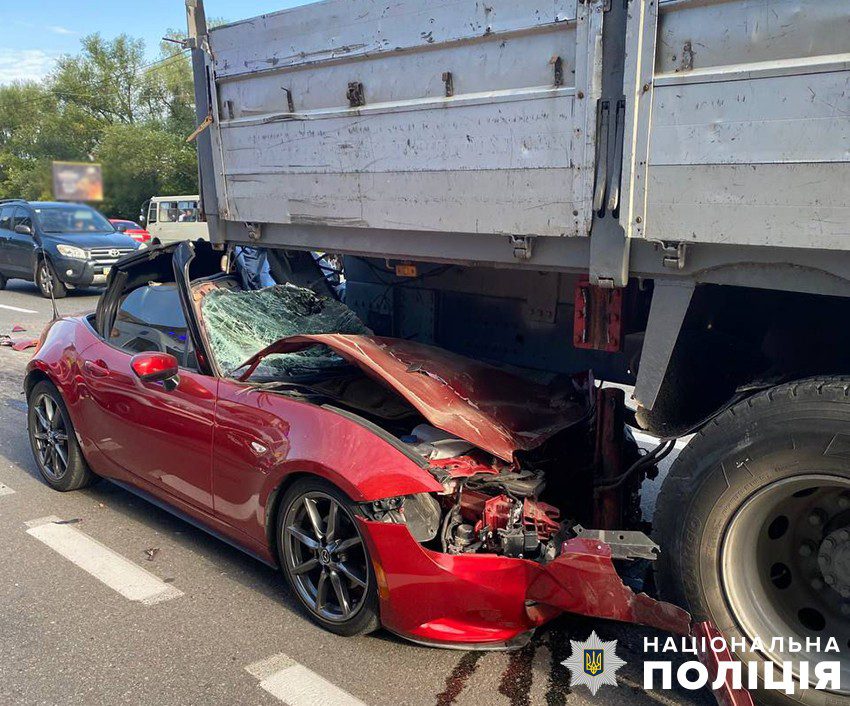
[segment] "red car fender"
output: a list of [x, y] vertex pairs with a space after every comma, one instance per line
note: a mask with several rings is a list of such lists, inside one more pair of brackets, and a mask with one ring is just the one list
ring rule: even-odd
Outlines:
[[84, 456], [90, 460], [99, 452], [86, 433], [87, 428], [82, 410], [81, 399], [85, 392], [81, 373], [79, 356], [93, 345], [101, 342], [82, 320], [75, 318], [66, 318], [50, 322], [43, 331], [35, 353], [27, 365], [24, 383], [25, 391], [32, 386], [34, 379], [45, 378], [55, 385], [62, 396], [81, 445]]
[[79, 355], [99, 340], [83, 323], [75, 319], [59, 319], [48, 324], [42, 333], [35, 353], [27, 365], [25, 383], [27, 387], [33, 375], [40, 373], [46, 376], [61, 392], [71, 415], [72, 421], [76, 427], [75, 408], [80, 395], [79, 378]]
[[283, 485], [296, 474], [306, 474], [323, 478], [338, 488], [354, 502], [366, 502], [389, 497], [442, 491], [443, 487], [425, 468], [404, 451], [401, 443], [354, 415], [271, 392], [246, 389], [246, 385], [222, 379], [219, 386], [214, 464], [214, 503], [216, 514], [256, 539], [264, 541]]

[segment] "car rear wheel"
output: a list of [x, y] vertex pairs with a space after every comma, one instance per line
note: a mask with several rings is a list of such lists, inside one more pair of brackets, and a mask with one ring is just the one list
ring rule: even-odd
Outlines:
[[313, 620], [329, 631], [345, 636], [364, 635], [379, 627], [376, 579], [367, 548], [355, 517], [357, 513], [354, 505], [340, 490], [320, 479], [299, 479], [286, 491], [278, 515], [277, 534], [279, 559], [284, 576], [301, 604], [308, 612]]
[[[659, 582], [665, 598], [689, 608], [697, 619], [712, 619], [729, 639], [752, 641], [758, 637], [764, 646], [759, 652], [738, 651], [742, 661], [773, 662], [774, 674], [781, 674], [783, 662], [814, 664], [824, 660], [840, 662], [842, 688], [850, 682], [850, 479], [850, 379], [823, 378], [782, 385], [753, 396], [720, 415], [683, 450], [664, 482], [655, 517], [655, 531], [662, 545]], [[809, 687], [789, 696], [775, 689], [758, 691], [762, 703], [785, 704], [850, 705], [848, 692], [819, 691]], [[823, 653], [829, 639], [834, 638], [842, 652]], [[806, 648], [818, 638], [822, 651]], [[791, 651], [789, 639], [804, 650]]]
[[54, 298], [64, 298], [67, 293], [65, 285], [59, 280], [53, 267], [49, 260], [45, 258], [41, 258], [37, 266], [36, 273], [36, 283], [42, 296], [46, 298], [51, 298], [51, 289]]
[[41, 476], [50, 486], [59, 491], [67, 491], [76, 490], [91, 484], [96, 478], [86, 463], [76, 438], [75, 432], [62, 397], [56, 387], [48, 381], [41, 381], [34, 386], [28, 397], [28, 433], [33, 454]]

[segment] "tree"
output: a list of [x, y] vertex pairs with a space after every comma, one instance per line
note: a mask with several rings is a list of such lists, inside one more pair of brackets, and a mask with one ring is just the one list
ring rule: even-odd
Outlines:
[[15, 197], [33, 199], [50, 197], [52, 188], [50, 167], [52, 160], [88, 160], [95, 144], [98, 124], [74, 106], [64, 106], [45, 85], [30, 82], [0, 87], [0, 197]]
[[94, 156], [102, 164], [105, 188], [105, 200], [101, 206], [103, 211], [111, 216], [134, 219], [139, 215], [141, 205], [154, 194], [191, 194], [197, 191], [197, 171], [196, 154], [192, 145], [186, 143], [184, 137], [150, 125], [112, 125], [105, 129]]
[[179, 43], [182, 34], [175, 30], [169, 30], [165, 36], [173, 41], [163, 40], [160, 44], [160, 59], [145, 71], [141, 99], [145, 102], [148, 114], [156, 119], [167, 131], [187, 136], [195, 130], [194, 89], [191, 62], [186, 52]]
[[145, 64], [144, 42], [122, 35], [109, 42], [96, 34], [83, 38], [79, 54], [61, 58], [54, 72], [46, 80], [0, 87], [0, 197], [43, 199], [52, 198], [51, 162], [55, 160], [80, 161], [100, 160], [103, 164], [105, 200], [101, 207], [107, 215], [135, 218], [143, 201], [157, 194], [197, 192], [196, 148], [184, 139], [195, 127], [191, 65], [185, 50], [175, 42], [162, 42], [159, 60]]
[[144, 40], [130, 38], [122, 34], [110, 42], [105, 40], [97, 33], [82, 38], [82, 52], [75, 56], [65, 56], [60, 59], [50, 81], [51, 89], [58, 99], [77, 106], [93, 117], [107, 124], [122, 123], [133, 123], [146, 117], [140, 110], [143, 106], [141, 95], [143, 86]]

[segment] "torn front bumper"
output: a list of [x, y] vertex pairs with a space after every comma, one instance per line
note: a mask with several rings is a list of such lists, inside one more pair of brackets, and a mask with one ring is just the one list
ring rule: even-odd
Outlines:
[[[643, 625], [683, 636], [700, 635], [701, 625], [693, 626], [690, 615], [677, 606], [655, 600], [645, 594], [636, 594], [622, 582], [614, 567], [609, 545], [594, 540], [578, 538], [565, 542], [560, 557], [544, 565], [529, 560], [493, 555], [451, 555], [429, 550], [418, 544], [404, 525], [376, 522], [360, 519], [378, 580], [382, 624], [389, 630], [412, 641], [438, 646], [472, 649], [495, 649], [521, 646], [539, 626], [564, 612]], [[750, 706], [749, 694], [725, 690], [717, 698], [725, 706]]]

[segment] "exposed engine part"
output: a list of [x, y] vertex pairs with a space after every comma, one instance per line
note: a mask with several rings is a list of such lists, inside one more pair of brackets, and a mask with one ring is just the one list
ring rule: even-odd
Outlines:
[[403, 442], [412, 446], [414, 450], [428, 460], [440, 460], [454, 458], [469, 452], [474, 448], [473, 444], [427, 424], [420, 424], [412, 430], [411, 435], [400, 438]]
[[504, 530], [500, 531], [500, 537], [503, 555], [520, 558], [527, 557], [535, 557], [540, 553], [541, 543], [538, 537], [535, 533], [514, 528], [510, 530]]
[[454, 528], [454, 540], [455, 544], [461, 547], [467, 547], [473, 543], [476, 539], [475, 531], [472, 525], [464, 523]]
[[514, 501], [506, 495], [499, 495], [489, 499], [484, 503], [483, 518], [479, 523], [494, 533], [500, 529], [505, 529], [510, 525], [515, 523], [511, 521], [511, 514], [514, 507]]
[[560, 511], [553, 506], [526, 498], [523, 502], [522, 519], [523, 526], [527, 531], [532, 533], [543, 541], [549, 541], [560, 529]]
[[[481, 490], [470, 490], [465, 487], [460, 487], [454, 501], [444, 519], [445, 527], [446, 551], [457, 553], [466, 553], [479, 550], [518, 557], [541, 558], [555, 555], [557, 546], [555, 538], [561, 530], [559, 509], [531, 498], [516, 498], [503, 493], [493, 495]], [[491, 484], [490, 492], [499, 487], [496, 477]]]
[[370, 503], [366, 503], [362, 506], [366, 512], [367, 516], [376, 521], [400, 524], [405, 524], [416, 541], [423, 543], [433, 540], [438, 534], [442, 512], [439, 503], [431, 494], [423, 493], [415, 495], [383, 499]]
[[526, 469], [513, 472], [502, 472], [494, 477], [474, 478], [468, 482], [467, 487], [474, 489], [488, 486], [501, 488], [509, 494], [521, 497], [538, 497], [542, 492], [545, 486], [545, 479], [543, 473]]
[[657, 559], [660, 550], [659, 546], [642, 532], [623, 530], [598, 530], [586, 529], [580, 525], [576, 525], [572, 528], [577, 537], [601, 542], [608, 545], [611, 549], [611, 555], [613, 559], [640, 559], [653, 560]]

